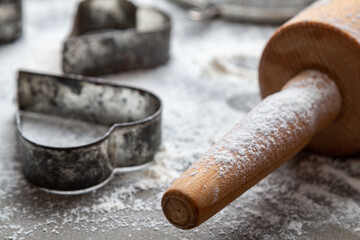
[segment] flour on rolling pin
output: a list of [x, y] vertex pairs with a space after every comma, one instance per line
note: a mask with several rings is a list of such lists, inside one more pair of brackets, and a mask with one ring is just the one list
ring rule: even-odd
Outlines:
[[[263, 52], [259, 67], [259, 79], [261, 94], [265, 100], [256, 107], [195, 163], [177, 180], [173, 183], [163, 196], [162, 205], [165, 216], [175, 226], [184, 229], [191, 229], [204, 222], [299, 152], [306, 147], [312, 151], [330, 156], [345, 156], [360, 152], [360, 110], [359, 85], [356, 78], [360, 75], [360, 40], [358, 36], [360, 23], [357, 19], [360, 7], [360, 2], [353, 0], [346, 1], [332, 0], [313, 5], [279, 28], [270, 39]], [[335, 23], [341, 22], [340, 27]], [[354, 15], [356, 19], [350, 19]]]
[[[172, 236], [190, 239], [244, 239], [268, 239], [275, 238], [297, 239], [318, 238], [357, 239], [360, 231], [360, 165], [357, 158], [343, 159], [334, 159], [306, 153], [301, 154], [252, 188], [202, 226], [193, 231], [180, 232], [169, 224], [162, 215], [159, 202], [163, 190], [207, 148], [214, 138], [225, 133], [245, 111], [259, 102], [258, 98], [249, 97], [249, 107], [235, 111], [226, 105], [226, 99], [232, 96], [258, 96], [258, 88], [241, 77], [226, 80], [224, 76], [200, 77], [193, 72], [200, 71], [201, 67], [189, 60], [189, 56], [182, 53], [184, 49], [191, 50], [194, 56], [198, 56], [198, 61], [208, 62], [215, 53], [220, 36], [227, 50], [235, 47], [239, 52], [260, 50], [273, 27], [231, 24], [221, 21], [214, 23], [216, 27], [209, 28], [199, 36], [192, 36], [180, 46], [172, 49], [178, 63], [173, 67], [131, 75], [125, 81], [140, 85], [152, 86], [160, 93], [166, 104], [164, 114], [164, 146], [156, 158], [155, 164], [143, 172], [120, 175], [106, 187], [90, 194], [86, 197], [62, 198], [46, 194], [28, 185], [21, 173], [19, 162], [9, 156], [15, 151], [14, 137], [13, 114], [9, 116], [11, 97], [11, 78], [16, 66], [30, 62], [43, 65], [43, 68], [57, 70], [56, 60], [60, 42], [53, 42], [54, 38], [61, 41], [67, 29], [66, 19], [70, 19], [76, 2], [72, 0], [50, 1], [27, 0], [26, 5], [34, 9], [29, 14], [27, 29], [42, 36], [32, 46], [31, 53], [37, 49], [46, 54], [37, 54], [33, 57], [21, 57], [25, 49], [25, 56], [31, 55], [26, 45], [32, 38], [25, 38], [13, 47], [10, 55], [7, 48], [1, 49], [6, 53], [0, 55], [0, 62], [10, 67], [3, 70], [2, 85], [0, 97], [1, 106], [0, 113], [0, 137], [4, 140], [0, 146], [0, 231], [0, 235], [15, 239], [22, 238], [31, 239], [39, 236], [68, 239], [95, 236], [103, 236], [110, 232], [124, 233], [124, 229], [141, 232], [145, 234], [156, 234], [165, 238]], [[185, 37], [190, 33], [184, 30], [184, 23], [189, 24], [175, 8], [168, 8], [177, 23], [174, 33], [176, 44], [180, 43], [179, 36]], [[149, 1], [167, 7], [171, 5], [166, 1]], [[173, 81], [168, 75], [181, 76], [181, 81]], [[57, 10], [56, 18], [53, 16], [54, 3]], [[200, 129], [201, 134], [193, 133], [193, 129]], [[66, 17], [60, 13], [68, 8]], [[36, 224], [28, 224], [36, 218]], [[219, 28], [222, 32], [221, 37], [217, 32]], [[204, 107], [205, 102], [212, 107]], [[240, 98], [239, 106], [244, 103]]]
[[[335, 93], [326, 91], [320, 87], [323, 83], [321, 78], [314, 76], [305, 80], [308, 85], [304, 86], [305, 92], [300, 88], [289, 89], [279, 97], [275, 94], [265, 99], [263, 107], [259, 111], [255, 108], [250, 114], [254, 117], [250, 121], [246, 119], [235, 126], [234, 128], [242, 128], [246, 131], [233, 131], [222, 140], [224, 148], [218, 147], [214, 148], [213, 155], [209, 154], [220, 167], [220, 175], [226, 178], [226, 173], [235, 166], [240, 170], [244, 170], [251, 171], [251, 169], [241, 169], [242, 162], [249, 161], [248, 155], [251, 155], [252, 158], [259, 157], [259, 153], [263, 149], [269, 148], [274, 142], [278, 141], [279, 134], [278, 133], [287, 127], [288, 123], [295, 123], [295, 128], [299, 131], [294, 133], [288, 132], [287, 138], [291, 138], [296, 139], [298, 133], [303, 131], [301, 124], [298, 124], [310, 115], [319, 114], [324, 110], [333, 107], [335, 108], [339, 106], [331, 106], [326, 100], [329, 96]], [[310, 100], [315, 98], [324, 99], [323, 103], [329, 107], [323, 107], [323, 105], [313, 105]], [[252, 137], [259, 135], [268, 136], [265, 142], [258, 142]], [[309, 127], [313, 129], [316, 128], [316, 122], [311, 122]], [[271, 98], [277, 98], [278, 105], [272, 103]], [[286, 102], [293, 102], [287, 105]], [[296, 103], [294, 105], [294, 99], [296, 99]], [[296, 86], [295, 82], [292, 86]], [[333, 82], [331, 84], [336, 85]], [[264, 117], [266, 121], [263, 121]]]
[[[206, 174], [211, 165], [216, 165], [217, 172], [219, 178], [229, 178], [233, 176], [233, 184], [244, 184], [246, 180], [243, 176], [251, 174], [255, 167], [260, 167], [265, 168], [272, 163], [267, 163], [262, 153], [267, 149], [272, 150], [276, 142], [285, 142], [290, 139], [293, 143], [298, 138], [298, 134], [302, 134], [310, 128], [314, 132], [316, 128], [316, 122], [311, 122], [306, 125], [302, 124], [309, 115], [326, 114], [327, 109], [332, 108], [339, 108], [339, 106], [331, 106], [332, 102], [328, 101], [329, 97], [337, 93], [333, 91], [328, 91], [324, 90], [324, 81], [318, 75], [312, 74], [305, 81], [301, 82], [293, 82], [282, 95], [275, 94], [269, 97], [262, 102], [262, 109], [255, 108], [248, 115], [253, 117], [246, 118], [238, 123], [225, 137], [200, 159], [201, 164], [190, 168], [187, 172], [190, 177], [202, 173]], [[284, 135], [279, 133], [287, 129], [289, 123], [293, 123], [296, 132], [288, 132]], [[263, 141], [259, 142], [253, 136], [266, 136]], [[214, 202], [217, 202], [218, 189], [214, 188]], [[258, 159], [256, 163], [261, 163], [261, 166], [256, 165], [252, 166], [252, 159]], [[315, 105], [312, 103], [320, 101], [322, 104]], [[334, 82], [328, 83], [335, 86]], [[277, 101], [272, 101], [275, 97]], [[241, 127], [242, 131], [238, 131]]]

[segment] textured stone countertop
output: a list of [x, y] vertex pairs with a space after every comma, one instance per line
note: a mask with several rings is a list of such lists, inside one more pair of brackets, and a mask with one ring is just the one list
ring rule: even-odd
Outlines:
[[0, 224], [0, 239], [347, 239], [351, 240], [360, 239], [360, 156], [344, 159], [333, 159], [303, 152], [270, 175], [211, 219], [194, 230], [182, 231], [169, 224], [162, 213], [160, 203], [163, 192], [179, 175], [254, 106], [260, 101], [256, 72], [257, 63], [263, 47], [277, 26], [229, 22], [218, 20], [206, 23], [193, 22], [188, 20], [183, 9], [167, 0], [135, 1], [141, 5], [156, 6], [172, 15], [173, 25], [170, 61], [165, 65], [152, 69], [122, 73], [104, 77], [109, 80], [148, 89], [158, 94], [164, 102], [163, 127], [163, 144], [152, 165], [146, 169], [135, 173], [117, 173], [107, 185], [91, 193], [73, 196], [54, 195], [29, 184], [23, 176], [21, 168], [21, 157], [17, 149], [15, 118], [15, 95], [16, 75], [17, 69], [54, 73], [61, 73], [61, 44], [69, 33], [78, 0], [25, 0], [24, 5], [24, 36], [14, 43], [0, 46]]

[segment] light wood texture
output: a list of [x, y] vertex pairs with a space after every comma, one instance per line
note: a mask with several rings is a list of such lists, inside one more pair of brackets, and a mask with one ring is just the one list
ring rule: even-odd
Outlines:
[[[183, 174], [165, 193], [162, 202], [162, 207], [165, 215], [172, 224], [183, 229], [189, 229], [201, 224], [301, 150], [306, 146], [312, 151], [333, 156], [349, 155], [360, 152], [360, 0], [324, 0], [314, 4], [278, 29], [269, 41], [265, 49], [260, 63], [259, 72], [260, 89], [263, 97], [271, 96], [254, 109], [222, 139]], [[308, 81], [312, 78], [324, 80]], [[280, 93], [274, 94], [282, 89]], [[333, 81], [329, 80], [328, 75]]]
[[329, 75], [337, 84], [343, 98], [343, 107], [338, 119], [325, 130], [314, 136], [308, 147], [311, 151], [331, 156], [342, 156], [354, 154], [360, 151], [360, 54], [360, 0], [333, 0], [331, 1], [319, 1], [304, 11], [277, 30], [268, 43], [265, 49], [260, 63], [259, 74], [260, 89], [263, 97], [278, 92], [289, 79], [305, 69], [317, 69]]
[[178, 179], [169, 187], [162, 200], [162, 206], [164, 214], [171, 223], [177, 227], [184, 229], [189, 229], [197, 226], [208, 219], [293, 156], [307, 145], [314, 134], [327, 127], [337, 116], [341, 109], [341, 97], [335, 83], [322, 73], [315, 71], [304, 71], [295, 77], [285, 85], [282, 91], [267, 98], [256, 107]]

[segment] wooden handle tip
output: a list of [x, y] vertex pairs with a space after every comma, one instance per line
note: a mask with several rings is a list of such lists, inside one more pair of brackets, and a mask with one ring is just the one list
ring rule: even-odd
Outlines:
[[170, 223], [179, 228], [186, 230], [191, 229], [199, 225], [199, 212], [197, 209], [196, 205], [192, 199], [185, 194], [177, 190], [168, 190], [164, 195], [162, 199], [162, 209], [164, 214]]

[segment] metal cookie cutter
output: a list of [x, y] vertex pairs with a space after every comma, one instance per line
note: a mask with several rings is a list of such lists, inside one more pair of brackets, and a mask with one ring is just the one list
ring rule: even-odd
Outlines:
[[[17, 123], [19, 134], [19, 141], [23, 158], [23, 171], [30, 182], [43, 188], [58, 191], [75, 191], [99, 186], [111, 176], [114, 169], [143, 165], [151, 162], [161, 142], [161, 117], [162, 105], [160, 99], [152, 93], [139, 89], [79, 76], [71, 75], [58, 76], [20, 71], [18, 77], [18, 104]], [[102, 125], [105, 129], [104, 133], [90, 142], [79, 143], [76, 138], [66, 140], [78, 143], [74, 146], [65, 141], [65, 147], [50, 146], [51, 140], [57, 140], [57, 135], [55, 131], [46, 132], [48, 125], [40, 123], [46, 118], [54, 125], [58, 118], [66, 121], [73, 120], [91, 125], [85, 132], [91, 130], [93, 125]], [[29, 134], [26, 118], [31, 119], [40, 127], [31, 130], [36, 134]], [[47, 134], [51, 137], [41, 143], [34, 140]], [[73, 132], [79, 130], [76, 124], [69, 129]]]
[[69, 38], [65, 41], [63, 49], [63, 72], [68, 73], [93, 76], [114, 73], [121, 71], [153, 67], [165, 63], [169, 58], [169, 53], [171, 21], [169, 16], [157, 10], [149, 8], [138, 8], [128, 1], [120, 0], [85, 0], [79, 4], [78, 10], [76, 16], [74, 26]]
[[189, 13], [189, 17], [194, 20], [209, 20], [218, 16], [220, 16], [226, 19], [238, 21], [264, 22], [269, 23], [276, 23], [283, 22], [289, 19], [315, 0], [172, 0], [190, 8]]
[[0, 44], [2, 44], [14, 41], [19, 38], [22, 34], [22, 1], [20, 0], [0, 0]]

